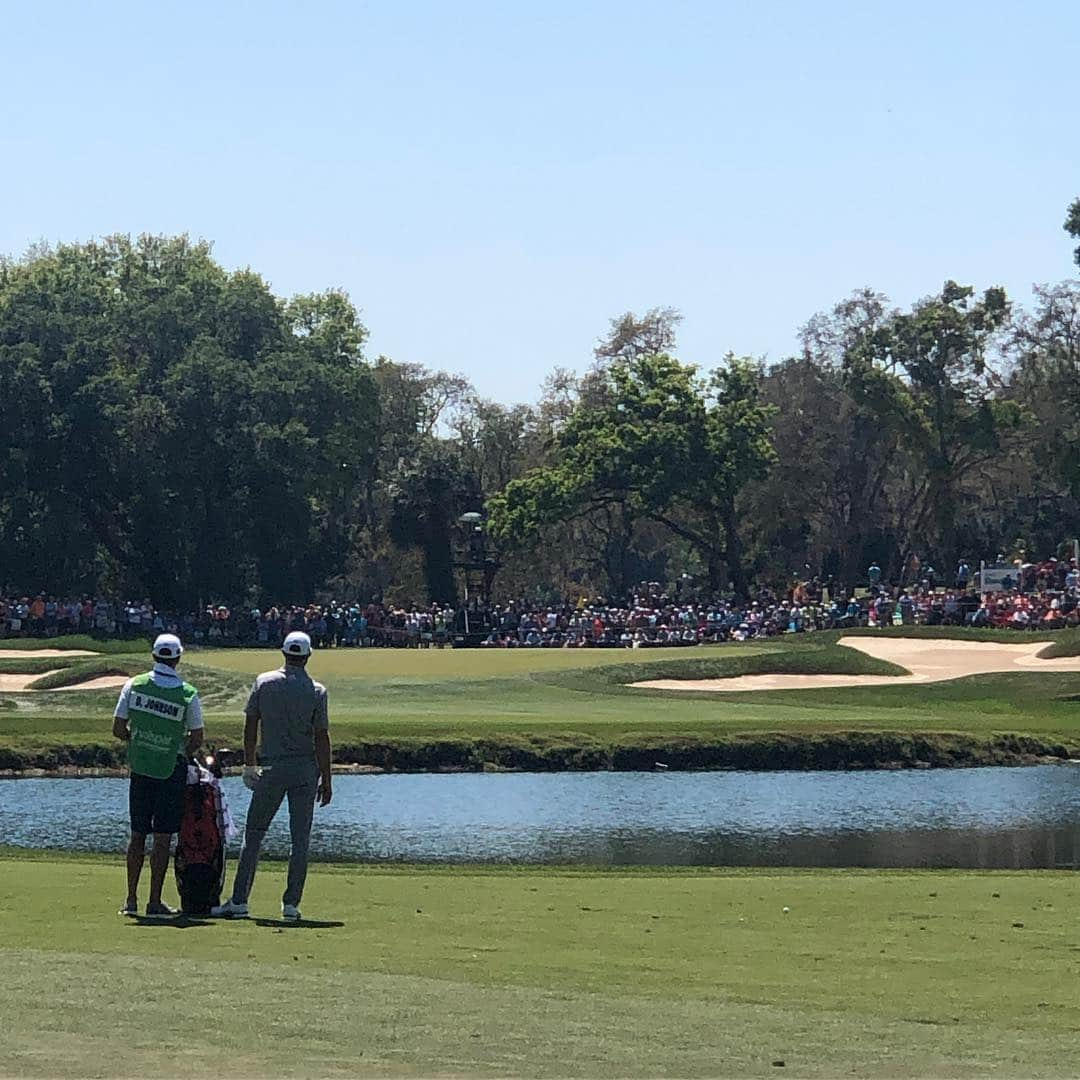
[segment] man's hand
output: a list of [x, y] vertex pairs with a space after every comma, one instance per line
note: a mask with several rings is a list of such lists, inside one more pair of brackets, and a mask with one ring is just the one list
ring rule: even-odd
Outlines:
[[262, 775], [262, 771], [259, 766], [249, 765], [244, 765], [242, 772], [242, 779], [245, 786], [250, 790], [255, 790]]
[[112, 732], [115, 738], [125, 741], [130, 741], [130, 731], [127, 720], [119, 717], [114, 717]]
[[317, 799], [320, 807], [325, 807], [331, 802], [332, 796], [332, 782], [330, 776], [324, 776], [319, 779], [317, 790]]

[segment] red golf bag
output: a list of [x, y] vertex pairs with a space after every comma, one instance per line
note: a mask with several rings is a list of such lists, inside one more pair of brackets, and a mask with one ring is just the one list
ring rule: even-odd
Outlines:
[[205, 769], [193, 763], [188, 767], [188, 780], [185, 790], [185, 805], [174, 858], [175, 876], [183, 913], [194, 915], [208, 915], [212, 907], [219, 905], [225, 877], [225, 831], [222, 796], [215, 778]]

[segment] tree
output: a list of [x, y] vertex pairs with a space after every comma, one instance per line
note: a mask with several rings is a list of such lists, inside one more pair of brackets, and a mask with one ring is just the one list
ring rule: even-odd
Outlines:
[[523, 472], [526, 460], [538, 452], [537, 414], [529, 405], [506, 406], [471, 395], [455, 418], [452, 427], [453, 438], [461, 455], [463, 469], [470, 475], [473, 489], [486, 496], [501, 490]]
[[[1073, 239], [1080, 240], [1080, 197], [1069, 206], [1063, 228]], [[1080, 266], [1080, 244], [1074, 251], [1074, 260], [1079, 268]]]
[[649, 310], [640, 318], [631, 311], [611, 320], [608, 335], [599, 341], [594, 351], [595, 358], [602, 363], [614, 360], [626, 361], [652, 355], [670, 354], [675, 348], [677, 328], [683, 317], [674, 307], [657, 307]]
[[749, 491], [746, 508], [754, 556], [774, 585], [788, 585], [793, 574], [821, 573], [844, 585], [854, 584], [872, 557], [886, 563], [896, 548], [891, 484], [904, 453], [904, 387], [899, 377], [872, 365], [850, 363], [848, 359], [894, 316], [886, 297], [865, 287], [810, 319], [800, 330], [802, 353], [772, 366], [763, 377], [762, 399], [774, 408], [773, 441], [780, 466]]
[[481, 501], [464, 476], [456, 447], [446, 441], [428, 437], [420, 443], [415, 454], [408, 462], [401, 462], [387, 486], [392, 500], [390, 531], [393, 541], [403, 547], [418, 546], [423, 554], [426, 591], [429, 602], [449, 603], [456, 599], [452, 543], [455, 522], [466, 507], [473, 508]]
[[360, 348], [367, 333], [347, 297], [336, 291], [282, 303], [252, 271], [227, 272], [213, 260], [209, 245], [183, 237], [115, 236], [93, 244], [37, 248], [25, 259], [0, 266], [0, 416], [10, 437], [0, 455], [0, 544], [17, 554], [12, 576], [27, 583], [56, 582], [56, 588], [95, 587], [105, 580], [162, 604], [190, 603], [216, 595], [233, 598], [267, 589], [278, 599], [307, 598], [349, 547], [358, 481], [371, 466], [375, 390]]
[[[957, 556], [956, 524], [963, 507], [962, 497], [978, 481], [979, 473], [1003, 452], [1022, 423], [1022, 410], [1002, 392], [1002, 381], [987, 362], [989, 348], [1009, 320], [1010, 306], [1004, 290], [992, 287], [975, 300], [973, 288], [946, 282], [940, 294], [917, 303], [909, 313], [899, 313], [848, 352], [845, 364], [874, 393], [885, 392], [892, 407], [903, 408], [906, 437], [913, 456], [913, 466], [904, 479], [904, 504], [901, 509], [909, 544], [929, 543], [944, 562], [952, 562]], [[900, 376], [902, 389], [887, 377]]]
[[829, 311], [816, 313], [798, 330], [803, 358], [820, 366], [839, 368], [846, 357], [862, 344], [890, 318], [898, 313], [889, 307], [888, 297], [865, 286], [834, 305]]
[[580, 402], [556, 436], [553, 464], [530, 471], [489, 502], [491, 529], [503, 542], [522, 545], [552, 522], [569, 522], [616, 507], [627, 514], [656, 521], [700, 550], [712, 588], [720, 588], [725, 567], [737, 592], [745, 596], [747, 582], [734, 503], [743, 486], [763, 472], [772, 457], [767, 435], [770, 410], [759, 401], [760, 371], [754, 363], [729, 357], [709, 380], [700, 380], [695, 369], [661, 353], [614, 361], [604, 372], [606, 393], [592, 403]]
[[[1080, 282], [1071, 281], [1052, 286], [1035, 286], [1036, 310], [1018, 314], [1011, 329], [1011, 349], [1018, 359], [1011, 389], [1025, 410], [1034, 418], [1034, 428], [1041, 436], [1032, 440], [1032, 472], [1037, 480], [1036, 491], [1052, 505], [1043, 513], [1052, 520], [1056, 519], [1059, 537], [1066, 530], [1077, 532], [1076, 501], [1080, 499]], [[1062, 505], [1062, 496], [1069, 495], [1071, 505]]]

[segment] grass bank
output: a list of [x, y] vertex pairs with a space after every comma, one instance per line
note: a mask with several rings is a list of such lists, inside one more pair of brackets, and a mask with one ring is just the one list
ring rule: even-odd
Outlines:
[[[837, 645], [834, 634], [827, 639], [806, 637], [781, 640], [770, 648], [740, 652], [686, 650], [677, 658], [654, 652], [639, 653], [631, 662], [620, 657], [619, 662], [602, 665], [534, 672], [532, 678], [553, 685], [587, 693], [601, 691], [636, 698], [645, 693], [670, 701], [671, 693], [634, 687], [630, 683], [661, 679], [702, 680], [764, 674], [820, 675], [827, 674], [900, 676], [908, 673], [903, 667], [877, 659], [857, 650]], [[704, 692], [698, 698], [713, 697], [712, 693]]]
[[0, 650], [0, 674], [8, 674], [31, 675], [42, 674], [71, 666], [79, 662], [79, 657], [35, 657], [5, 658], [4, 653]]
[[[315, 867], [305, 897], [306, 926], [283, 926], [274, 919], [284, 868], [267, 865], [256, 881], [252, 922], [139, 925], [113, 914], [123, 890], [120, 860], [6, 857], [0, 879], [0, 1074], [24, 1076], [152, 1075], [181, 1068], [186, 1075], [291, 1075], [762, 1076], [979, 1075], [1072, 1076], [1080, 1049], [1080, 1000], [1075, 993], [1080, 878], [1061, 873], [535, 870]], [[184, 1024], [160, 1023], [164, 1002], [183, 1001]]]
[[1066, 630], [1055, 635], [1052, 640], [1040, 653], [1040, 657], [1047, 658], [1068, 657], [1080, 655], [1080, 630]]
[[70, 662], [30, 683], [29, 689], [34, 692], [76, 687], [81, 683], [104, 676], [118, 676], [129, 677], [146, 669], [146, 664], [137, 659], [118, 656], [96, 658], [87, 658]]
[[143, 639], [133, 640], [101, 639], [88, 635], [65, 635], [51, 638], [0, 638], [0, 657], [5, 651], [19, 651], [26, 652], [44, 650], [80, 650], [106, 654], [149, 654], [150, 642]]
[[[573, 733], [532, 735], [505, 732], [493, 737], [443, 736], [427, 738], [401, 737], [339, 742], [334, 749], [334, 764], [365, 767], [391, 772], [569, 771], [681, 770], [846, 770], [1012, 766], [1080, 759], [1080, 740], [1015, 734], [975, 735], [952, 732], [887, 732], [841, 731], [818, 733], [743, 733], [715, 739], [702, 734], [642, 734], [607, 740]], [[121, 772], [126, 764], [124, 752], [114, 741], [0, 749], [0, 771], [9, 773], [36, 772], [77, 773], [81, 770]], [[232, 742], [227, 753], [219, 755], [226, 765], [240, 765], [243, 759]], [[215, 749], [229, 744], [210, 740]]]

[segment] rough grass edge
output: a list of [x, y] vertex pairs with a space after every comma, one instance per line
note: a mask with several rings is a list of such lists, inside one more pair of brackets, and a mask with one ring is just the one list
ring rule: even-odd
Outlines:
[[[1070, 878], [1076, 872], [1068, 869], [1026, 870], [1007, 868], [899, 867], [828, 867], [656, 864], [581, 864], [360, 862], [353, 860], [317, 858], [312, 860], [310, 868], [313, 873], [339, 875], [361, 874], [365, 877], [508, 878], [678, 877], [683, 878], [821, 878], [847, 881], [852, 878], [1032, 878]], [[120, 853], [24, 847], [0, 844], [0, 861], [61, 865], [80, 864], [116, 868]], [[287, 856], [261, 855], [262, 862], [287, 862]]]
[[[310, 868], [313, 873], [343, 874], [385, 877], [488, 877], [507, 878], [540, 876], [552, 878], [625, 877], [780, 877], [799, 876], [832, 877], [924, 874], [1008, 874], [1015, 877], [1017, 871], [954, 870], [947, 868], [896, 869], [817, 867], [806, 868], [690, 865], [684, 864], [612, 864], [484, 863], [363, 862], [353, 859], [320, 856], [311, 860]], [[28, 847], [0, 843], [0, 860], [36, 864], [79, 864], [114, 867], [119, 856], [114, 852]], [[261, 857], [262, 862], [287, 862], [288, 856], [266, 852]]]

